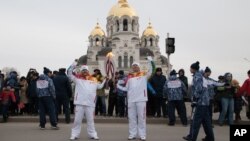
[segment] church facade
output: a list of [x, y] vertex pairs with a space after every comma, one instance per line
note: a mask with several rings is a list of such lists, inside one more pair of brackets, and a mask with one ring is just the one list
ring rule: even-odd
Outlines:
[[91, 73], [92, 73], [94, 69], [100, 69], [105, 74], [105, 65], [106, 55], [111, 52], [115, 55], [113, 58], [116, 71], [123, 70], [128, 73], [133, 62], [139, 62], [142, 70], [147, 71], [147, 62], [146, 57], [151, 55], [157, 67], [161, 67], [166, 74], [168, 67], [167, 62], [167, 58], [161, 55], [159, 45], [159, 37], [150, 22], [145, 30], [144, 30], [142, 35], [139, 35], [139, 18], [135, 11], [129, 4], [126, 0], [119, 0], [110, 10], [108, 14], [106, 26], [106, 34], [98, 22], [95, 27], [91, 32], [88, 38], [89, 42], [89, 45], [87, 50], [87, 54], [79, 58], [78, 65], [84, 65], [82, 64], [88, 65]]

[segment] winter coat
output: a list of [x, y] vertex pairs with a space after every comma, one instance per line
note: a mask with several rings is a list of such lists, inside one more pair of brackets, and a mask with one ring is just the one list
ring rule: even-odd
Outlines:
[[22, 81], [24, 82], [20, 82], [20, 87], [21, 85], [20, 90], [20, 102], [26, 104], [28, 103], [27, 92], [28, 86], [27, 81]]
[[118, 80], [117, 87], [118, 88], [124, 91], [127, 91], [127, 95], [128, 103], [139, 102], [146, 102], [148, 100], [147, 89], [147, 82], [149, 77], [151, 76], [152, 72], [152, 68], [153, 62], [149, 61], [148, 64], [149, 64], [148, 67], [149, 68], [147, 73], [145, 72], [130, 73], [128, 76], [128, 79], [124, 88], [121, 84], [120, 85]]
[[10, 104], [10, 101], [15, 102], [16, 102], [16, 97], [15, 99], [14, 91], [12, 90], [8, 90], [8, 91], [3, 89], [3, 90], [0, 94], [0, 101], [2, 105], [6, 105]]
[[164, 97], [167, 97], [169, 101], [178, 100], [183, 100], [183, 94], [185, 94], [187, 90], [187, 89], [184, 83], [175, 76], [173, 75], [174, 76], [170, 76], [169, 80], [167, 80], [164, 86], [163, 93], [164, 91]]
[[38, 97], [37, 90], [36, 91], [37, 87], [36, 84], [37, 80], [31, 80], [28, 86], [28, 90], [27, 95], [29, 98], [34, 98]]
[[69, 79], [65, 73], [59, 72], [58, 75], [55, 76], [53, 80], [54, 85], [55, 87], [56, 93], [56, 97], [59, 98], [70, 98], [72, 95], [72, 91], [71, 84]]
[[180, 80], [183, 82], [187, 89], [188, 89], [188, 78], [185, 76], [183, 75], [179, 77], [179, 81]]
[[156, 96], [159, 97], [163, 97], [163, 88], [166, 81], [166, 77], [163, 75], [156, 75], [156, 74], [150, 79], [150, 83], [155, 91], [156, 91]]
[[[120, 84], [123, 88], [124, 87], [126, 86], [127, 77], [123, 76], [120, 76], [118, 79], [119, 86]], [[117, 88], [117, 92], [118, 96], [126, 96], [127, 92], [122, 90], [121, 88], [120, 90], [118, 86]]]
[[246, 96], [250, 97], [250, 78], [246, 80], [245, 80], [241, 88], [240, 89], [239, 93], [240, 93]]
[[210, 99], [214, 99], [215, 93], [215, 87], [222, 86], [225, 84], [223, 83], [221, 83], [214, 80], [208, 77], [209, 78], [204, 77], [204, 80], [205, 78], [208, 83], [208, 91], [210, 98]]
[[203, 77], [201, 72], [197, 71], [193, 76], [192, 87], [192, 101], [197, 103], [197, 105], [205, 106], [209, 106], [210, 100], [210, 96], [208, 90], [208, 84], [209, 82]]
[[56, 98], [55, 89], [53, 82], [53, 80], [46, 75], [42, 74], [43, 75], [40, 75], [36, 83], [37, 87], [37, 93], [39, 98], [41, 97], [50, 96], [54, 98], [54, 99]]
[[75, 70], [76, 66], [76, 62], [69, 67], [69, 68], [67, 72], [69, 77], [75, 84], [75, 88], [74, 103], [76, 105], [83, 105], [93, 107], [95, 107], [96, 97], [96, 93], [97, 89], [102, 89], [106, 81], [105, 79], [102, 83], [99, 83], [96, 78], [90, 75], [85, 78], [84, 78], [80, 75], [73, 74], [73, 70]]

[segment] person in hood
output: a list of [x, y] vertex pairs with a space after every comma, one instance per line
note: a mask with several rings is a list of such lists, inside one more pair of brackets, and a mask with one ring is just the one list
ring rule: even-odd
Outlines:
[[87, 125], [87, 131], [89, 138], [95, 140], [99, 140], [99, 138], [95, 129], [94, 122], [94, 117], [96, 102], [96, 93], [97, 89], [102, 89], [106, 81], [106, 79], [103, 80], [100, 84], [97, 79], [91, 75], [90, 76], [88, 66], [84, 65], [80, 67], [80, 73], [75, 73], [74, 71], [76, 68], [77, 61], [76, 61], [69, 67], [68, 71], [68, 75], [71, 80], [75, 83], [75, 93], [74, 97], [75, 113], [75, 117], [72, 129], [71, 134], [70, 140], [76, 140], [79, 138], [81, 130], [82, 120], [84, 116], [86, 117]]
[[204, 141], [214, 141], [214, 135], [211, 121], [209, 113], [210, 95], [209, 97], [208, 87], [208, 83], [203, 77], [202, 73], [199, 71], [200, 67], [200, 63], [197, 61], [190, 66], [190, 71], [193, 75], [192, 88], [192, 104], [193, 110], [192, 108], [193, 113], [192, 118], [192, 122], [190, 127], [190, 131], [188, 136], [183, 137], [183, 139], [190, 141], [196, 141], [199, 131], [201, 124], [202, 124], [206, 135], [206, 139], [205, 137]]
[[48, 76], [51, 71], [47, 68], [44, 67], [44, 74], [41, 74], [36, 82], [38, 98], [39, 98], [39, 111], [40, 125], [40, 129], [44, 130], [45, 129], [46, 119], [46, 112], [48, 112], [50, 118], [51, 128], [57, 130], [60, 128], [57, 125], [56, 114], [56, 110], [54, 101], [56, 98], [55, 89], [54, 84], [51, 78]]
[[187, 91], [187, 89], [185, 85], [182, 81], [177, 78], [177, 74], [175, 70], [173, 70], [170, 72], [170, 76], [169, 80], [166, 81], [163, 92], [164, 92], [164, 97], [167, 97], [168, 99], [168, 111], [169, 121], [168, 125], [172, 126], [175, 125], [175, 120], [176, 122], [175, 115], [175, 110], [176, 108], [179, 114], [180, 114], [180, 118], [183, 125], [186, 126], [187, 126], [187, 117], [185, 107], [184, 98], [183, 100], [184, 96], [183, 94]]
[[146, 103], [148, 99], [147, 92], [147, 82], [152, 73], [152, 66], [154, 65], [152, 61], [152, 57], [148, 56], [147, 58], [148, 60], [148, 72], [141, 71], [140, 68], [140, 64], [136, 62], [135, 61], [132, 65], [132, 71], [133, 72], [128, 75], [128, 79], [125, 86], [122, 86], [120, 82], [122, 81], [118, 81], [117, 86], [117, 88], [127, 92], [128, 104], [128, 109], [129, 129], [129, 135], [128, 140], [132, 140], [136, 139], [137, 135], [137, 131], [138, 132], [139, 138], [144, 141], [146, 140]]

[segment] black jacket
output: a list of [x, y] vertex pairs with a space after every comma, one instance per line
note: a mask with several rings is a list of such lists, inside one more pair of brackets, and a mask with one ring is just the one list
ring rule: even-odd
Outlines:
[[65, 73], [59, 72], [58, 75], [56, 75], [53, 79], [54, 84], [56, 92], [56, 97], [61, 98], [63, 98], [68, 97], [68, 98], [72, 97], [72, 91], [71, 84], [69, 79]]
[[156, 91], [156, 96], [164, 97], [163, 96], [163, 88], [166, 81], [166, 77], [163, 75], [156, 75], [156, 74], [150, 79], [150, 83], [155, 91]]
[[29, 98], [33, 98], [38, 97], [37, 92], [37, 88], [36, 84], [37, 80], [31, 80], [29, 84], [28, 85], [27, 95]]

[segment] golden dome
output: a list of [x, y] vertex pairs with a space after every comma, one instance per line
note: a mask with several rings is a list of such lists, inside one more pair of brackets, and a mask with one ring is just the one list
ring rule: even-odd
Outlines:
[[157, 36], [158, 34], [157, 33], [153, 28], [150, 22], [149, 23], [148, 27], [144, 30], [143, 35], [144, 36], [148, 36], [152, 35], [153, 36]]
[[98, 22], [97, 24], [93, 30], [91, 32], [90, 36], [94, 36], [98, 35], [101, 36], [105, 36], [105, 33], [100, 26]]
[[130, 17], [137, 16], [136, 11], [128, 4], [127, 0], [119, 0], [117, 4], [113, 6], [109, 12], [108, 16], [114, 16], [121, 17], [125, 15], [130, 16]]

